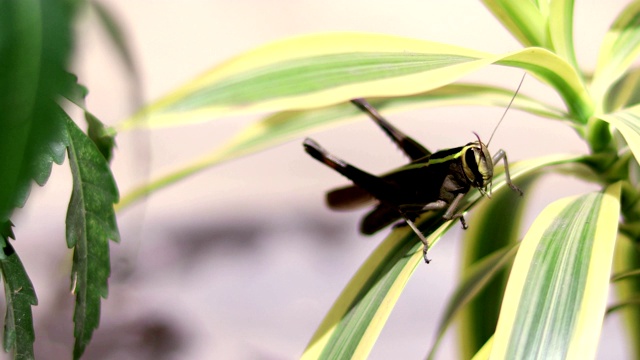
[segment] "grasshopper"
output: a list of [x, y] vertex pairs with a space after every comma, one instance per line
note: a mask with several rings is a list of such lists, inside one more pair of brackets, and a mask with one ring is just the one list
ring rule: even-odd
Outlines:
[[[364, 99], [352, 99], [351, 102], [371, 118], [411, 160], [409, 164], [400, 167], [380, 176], [375, 176], [356, 167], [329, 153], [313, 140], [308, 138], [303, 141], [304, 148], [308, 154], [351, 180], [354, 184], [329, 191], [326, 198], [329, 208], [336, 210], [349, 210], [375, 203], [374, 208], [361, 220], [360, 233], [370, 235], [395, 222], [402, 219], [411, 227], [424, 244], [423, 254], [426, 263], [431, 262], [427, 257], [429, 243], [414, 222], [424, 211], [445, 210], [442, 218], [446, 220], [459, 219], [464, 229], [468, 227], [463, 214], [457, 211], [461, 201], [471, 188], [477, 188], [481, 194], [490, 198], [491, 188], [495, 164], [503, 160], [506, 182], [512, 190], [523, 196], [523, 192], [511, 181], [506, 151], [500, 149], [492, 156], [487, 145], [475, 134], [477, 141], [470, 142], [463, 146], [431, 152], [412, 138], [406, 135], [382, 117], [376, 109]], [[515, 93], [507, 109], [515, 98]]]

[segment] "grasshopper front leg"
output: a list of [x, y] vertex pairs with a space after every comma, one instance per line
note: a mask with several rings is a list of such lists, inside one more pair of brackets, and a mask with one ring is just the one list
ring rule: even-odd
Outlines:
[[462, 213], [457, 213], [456, 211], [462, 199], [467, 193], [458, 193], [454, 199], [451, 203], [441, 200], [434, 201], [425, 205], [415, 204], [404, 204], [399, 206], [399, 210], [403, 213], [410, 212], [423, 212], [435, 210], [441, 210], [446, 209], [446, 213], [441, 217], [446, 220], [450, 220], [454, 219], [459, 218], [462, 225], [463, 229], [467, 229], [468, 227], [466, 222]]
[[504, 163], [505, 177], [507, 185], [513, 190], [519, 193], [520, 197], [521, 196], [523, 195], [523, 191], [518, 187], [514, 184], [513, 184], [511, 180], [506, 152], [504, 150], [500, 149], [492, 158], [493, 164], [499, 163], [498, 162], [502, 159]]
[[430, 259], [428, 259], [427, 254], [430, 244], [415, 224], [406, 214], [406, 212], [423, 212], [433, 210], [438, 210], [447, 209], [442, 218], [448, 220], [459, 218], [464, 230], [468, 228], [467, 224], [462, 213], [456, 213], [456, 210], [460, 202], [465, 195], [465, 193], [459, 193], [450, 204], [442, 200], [438, 200], [425, 205], [409, 204], [400, 205], [399, 209], [406, 222], [418, 236], [424, 245], [423, 252], [423, 256], [426, 263], [430, 263]]

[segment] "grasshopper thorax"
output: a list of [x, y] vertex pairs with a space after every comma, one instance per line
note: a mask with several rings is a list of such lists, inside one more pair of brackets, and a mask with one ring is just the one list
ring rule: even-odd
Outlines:
[[480, 139], [478, 135], [474, 133], [479, 141], [469, 143], [463, 147], [462, 154], [462, 162], [465, 175], [472, 185], [474, 187], [478, 189], [483, 195], [487, 195], [487, 187], [490, 187], [493, 175], [493, 160], [488, 148]]

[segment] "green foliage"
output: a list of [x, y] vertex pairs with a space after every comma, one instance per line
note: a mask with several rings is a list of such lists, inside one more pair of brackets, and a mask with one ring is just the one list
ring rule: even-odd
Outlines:
[[[16, 207], [24, 207], [33, 181], [42, 187], [49, 177], [53, 163], [62, 164], [67, 151], [74, 181], [67, 219], [67, 243], [74, 251], [72, 280], [76, 301], [74, 318], [76, 343], [73, 356], [79, 359], [99, 321], [101, 297], [107, 297], [107, 280], [110, 272], [108, 239], [119, 240], [113, 205], [118, 199], [118, 191], [108, 165], [114, 143], [113, 137], [98, 120], [85, 109], [84, 102], [87, 91], [67, 69], [74, 46], [73, 26], [76, 12], [81, 2], [64, 0], [0, 1], [0, 108], [0, 170], [2, 174], [0, 181], [0, 266], [7, 306], [4, 327], [4, 350], [12, 352], [15, 359], [34, 359], [33, 345], [35, 338], [31, 308], [38, 303], [35, 292], [27, 273], [9, 240], [14, 237], [10, 217]], [[86, 110], [89, 132], [97, 145], [75, 125], [58, 103], [64, 97]]]
[[73, 249], [72, 290], [76, 295], [76, 303], [74, 317], [76, 342], [74, 348], [74, 358], [80, 357], [99, 323], [101, 298], [107, 298], [107, 280], [110, 273], [109, 250], [109, 240], [120, 241], [113, 205], [118, 199], [118, 191], [106, 160], [94, 143], [82, 132], [72, 120], [68, 118], [67, 125], [70, 141], [68, 149], [69, 159], [73, 180], [73, 188], [66, 218], [68, 247]]
[[[464, 277], [441, 326], [440, 336], [454, 317], [464, 309], [462, 348], [469, 349], [465, 356], [476, 354], [477, 358], [513, 356], [513, 349], [536, 349], [541, 359], [566, 356], [593, 358], [608, 296], [610, 270], [613, 262], [613, 249], [619, 236], [628, 238], [636, 248], [640, 240], [640, 191], [638, 187], [640, 150], [639, 71], [631, 66], [640, 54], [639, 2], [632, 2], [622, 11], [605, 36], [594, 73], [582, 70], [574, 48], [574, 0], [483, 0], [486, 7], [525, 48], [504, 54], [490, 54], [440, 43], [375, 34], [330, 33], [298, 37], [269, 44], [233, 58], [151, 104], [121, 124], [120, 129], [181, 125], [233, 114], [269, 111], [277, 113], [251, 126], [216, 151], [179, 170], [159, 178], [125, 196], [123, 206], [208, 167], [304, 135], [321, 126], [355, 116], [355, 110], [344, 104], [351, 98], [365, 97], [386, 114], [394, 108], [470, 104], [503, 107], [510, 90], [484, 85], [455, 83], [463, 76], [493, 64], [523, 69], [560, 95], [565, 109], [556, 109], [545, 102], [520, 94], [513, 106], [532, 114], [561, 120], [582, 136], [590, 152], [581, 155], [529, 160], [512, 166], [521, 170], [514, 178], [529, 178], [550, 171], [576, 176], [600, 185], [603, 190], [575, 198], [562, 199], [546, 208], [527, 232], [511, 268], [506, 286], [504, 279], [486, 281], [500, 266], [509, 267], [494, 254], [507, 254], [517, 237], [520, 209], [496, 220], [494, 208], [476, 205], [480, 194], [471, 192], [463, 208], [476, 209], [468, 256], [463, 266]], [[419, 242], [404, 230], [394, 230], [358, 271], [318, 329], [305, 352], [303, 358], [366, 357], [402, 289], [419, 261]], [[420, 224], [432, 247], [450, 225], [428, 213]], [[638, 297], [637, 289], [628, 285], [623, 292], [631, 305]], [[640, 338], [637, 324], [627, 327], [632, 339]], [[636, 269], [638, 263], [623, 257], [627, 272]], [[468, 284], [468, 279], [481, 279], [482, 290]], [[482, 294], [475, 302], [463, 294]], [[637, 323], [637, 313], [631, 313], [629, 324]], [[567, 339], [561, 343], [550, 343], [547, 339]], [[503, 185], [501, 176], [496, 176], [493, 183]], [[494, 200], [497, 207], [508, 202], [504, 200]], [[504, 234], [494, 234], [495, 228], [504, 229]], [[484, 246], [499, 237], [494, 247]], [[493, 304], [491, 312], [483, 304]]]
[[29, 0], [25, 1], [3, 1], [0, 5], [0, 76], [0, 124], [0, 165], [3, 175], [0, 179], [0, 221], [8, 220], [14, 208], [25, 205], [32, 180], [43, 186], [50, 174], [52, 162], [60, 164], [63, 160], [66, 143], [66, 134], [64, 122], [55, 112], [55, 98], [66, 91], [67, 85], [64, 68], [70, 54], [72, 41], [71, 22], [74, 8], [66, 1], [44, 1]]
[[[563, 110], [521, 93], [512, 107], [538, 116], [560, 120], [572, 127], [589, 147], [589, 153], [572, 156], [559, 155], [512, 164], [512, 178], [525, 182], [547, 171], [572, 174], [600, 184], [602, 191], [553, 203], [540, 215], [519, 246], [515, 246], [523, 203], [513, 204], [507, 194], [499, 193], [505, 179], [498, 171], [494, 179], [495, 203], [481, 203], [481, 194], [471, 191], [460, 208], [477, 210], [469, 232], [462, 279], [441, 324], [439, 338], [456, 317], [462, 322], [461, 346], [467, 356], [501, 356], [515, 349], [532, 348], [549, 358], [568, 354], [592, 358], [605, 311], [611, 265], [622, 274], [637, 274], [640, 237], [640, 125], [640, 69], [631, 67], [640, 53], [639, 2], [632, 2], [624, 9], [606, 34], [593, 76], [581, 69], [573, 45], [573, 0], [483, 0], [485, 5], [524, 48], [500, 55], [428, 41], [373, 34], [331, 33], [283, 40], [240, 55], [179, 88], [121, 123], [118, 130], [192, 123], [240, 113], [276, 112], [251, 126], [216, 151], [175, 172], [153, 180], [125, 197], [123, 206], [208, 167], [306, 135], [326, 124], [358, 116], [354, 108], [345, 104], [350, 98], [365, 97], [386, 113], [392, 110], [422, 106], [480, 105], [505, 107], [512, 90], [489, 85], [457, 83], [462, 77], [493, 64], [524, 69], [558, 94], [565, 104]], [[14, 209], [25, 205], [33, 181], [42, 186], [47, 181], [53, 163], [62, 164], [66, 149], [74, 182], [66, 220], [67, 245], [74, 250], [71, 285], [76, 298], [73, 358], [80, 358], [99, 324], [101, 299], [108, 297], [109, 240], [120, 241], [114, 207], [120, 196], [109, 167], [115, 143], [115, 130], [106, 127], [85, 107], [87, 91], [67, 69], [74, 45], [72, 32], [74, 16], [81, 1], [54, 0], [0, 1], [0, 158], [0, 264], [7, 305], [3, 345], [16, 359], [33, 358], [34, 331], [31, 309], [38, 302], [33, 287], [9, 239], [14, 237], [10, 218]], [[410, 276], [421, 261], [421, 243], [406, 229], [396, 229], [361, 267], [316, 332], [304, 354], [304, 358], [366, 357]], [[640, 338], [637, 307], [638, 276], [625, 276], [617, 284], [621, 308], [632, 340]], [[92, 6], [134, 81], [138, 78], [127, 40], [107, 8], [97, 3]], [[452, 225], [429, 212], [418, 223], [433, 246]], [[83, 109], [88, 127], [86, 135], [59, 106], [62, 97]], [[507, 284], [498, 271], [510, 268]], [[568, 339], [560, 344], [545, 343], [546, 339]], [[553, 316], [535, 318], [544, 312]], [[613, 246], [619, 250], [614, 260]]]
[[0, 271], [3, 277], [6, 306], [6, 311], [4, 323], [3, 347], [6, 352], [13, 351], [15, 359], [34, 359], [33, 345], [35, 338], [31, 306], [37, 305], [37, 298], [32, 284], [17, 254], [9, 242], [9, 238], [14, 238], [11, 222], [6, 222], [1, 225], [0, 237], [5, 243], [3, 249], [4, 257], [0, 259]]

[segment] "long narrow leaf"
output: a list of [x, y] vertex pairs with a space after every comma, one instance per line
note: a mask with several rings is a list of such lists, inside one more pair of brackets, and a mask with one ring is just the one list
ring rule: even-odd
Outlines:
[[[614, 269], [615, 273], [623, 273], [633, 269], [637, 272], [640, 267], [640, 249], [638, 249], [637, 242], [620, 233], [616, 246]], [[635, 305], [622, 308], [619, 310], [622, 314], [621, 318], [625, 327], [626, 332], [629, 345], [632, 348], [633, 354], [630, 358], [640, 358], [640, 306]], [[636, 276], [631, 276], [615, 280], [615, 289], [617, 298], [623, 301], [632, 298], [637, 298], [640, 293], [640, 277]]]
[[[303, 359], [366, 358], [403, 289], [416, 267], [422, 260], [422, 245], [409, 228], [396, 228], [391, 234], [374, 252], [357, 272], [333, 306], [314, 335], [303, 355]], [[559, 163], [575, 161], [575, 157], [563, 156], [555, 156], [516, 163], [511, 168], [512, 179], [516, 179], [525, 174], [536, 171], [541, 167]], [[419, 226], [433, 247], [448, 228], [455, 223], [451, 221], [442, 224], [442, 219], [429, 212]], [[479, 200], [481, 196], [477, 191], [466, 197], [460, 208], [464, 210]], [[493, 187], [496, 191], [505, 186], [503, 176], [496, 176]]]
[[552, 46], [557, 54], [571, 64], [575, 68], [579, 68], [576, 58], [573, 40], [573, 26], [574, 0], [555, 0], [550, 2], [550, 11], [548, 24], [549, 28], [549, 34]]
[[636, 161], [640, 162], [640, 105], [636, 105], [636, 106], [619, 111], [612, 114], [607, 114], [596, 116], [613, 126], [621, 133], [635, 157]]
[[109, 240], [120, 241], [113, 205], [118, 201], [118, 191], [107, 162], [96, 146], [77, 126], [71, 119], [67, 119], [67, 125], [70, 141], [68, 152], [73, 181], [72, 193], [67, 213], [66, 224], [67, 246], [74, 249], [72, 275], [72, 290], [76, 296], [74, 319], [75, 324], [74, 335], [76, 339], [73, 352], [75, 360], [81, 356], [99, 323], [101, 298], [106, 298], [108, 293], [107, 282], [110, 273]]
[[[427, 357], [429, 359], [433, 359], [447, 328], [452, 322], [454, 318], [461, 310], [466, 305], [476, 297], [480, 291], [484, 289], [489, 282], [494, 279], [499, 272], [504, 269], [507, 264], [514, 259], [518, 248], [518, 243], [517, 243], [503, 249], [498, 250], [482, 259], [478, 261], [472, 266], [468, 268], [463, 279], [459, 284], [448, 304], [447, 308], [437, 330], [436, 340]], [[463, 354], [462, 358], [470, 358]]]
[[[422, 260], [422, 246], [408, 227], [395, 231], [379, 246], [353, 277], [333, 306], [314, 335], [301, 359], [331, 359], [366, 358], [371, 350], [382, 328], [409, 278]], [[421, 230], [432, 232], [427, 238], [433, 246], [451, 224], [438, 225], [442, 221], [431, 216], [431, 226], [422, 226]]]
[[527, 69], [560, 92], [571, 113], [581, 120], [590, 113], [591, 103], [581, 78], [567, 62], [551, 52], [537, 48], [529, 48], [506, 54], [495, 55], [439, 43], [384, 35], [344, 33], [332, 33], [300, 37], [273, 43], [239, 56], [201, 76], [144, 109], [121, 125], [122, 129], [138, 126], [153, 127], [209, 120], [215, 117], [234, 114], [315, 108], [338, 103], [357, 97], [402, 96], [420, 93], [449, 84], [470, 73], [494, 63]]
[[557, 358], [594, 358], [607, 301], [609, 281], [620, 211], [620, 183], [608, 187], [605, 191], [557, 201], [547, 207], [535, 221], [522, 243], [512, 269], [490, 357], [498, 359], [536, 358], [544, 359]]
[[632, 1], [626, 8], [621, 11], [619, 16], [615, 21], [606, 35], [601, 46], [591, 88], [591, 93], [598, 102], [604, 101], [604, 96], [610, 86], [616, 82], [630, 67], [640, 54], [640, 2], [636, 1]]
[[[474, 215], [469, 224], [469, 228], [464, 234], [461, 277], [467, 278], [477, 262], [498, 250], [506, 247], [518, 240], [523, 212], [526, 207], [527, 199], [531, 198], [530, 188], [537, 176], [520, 177], [517, 184], [524, 192], [524, 197], [514, 196], [512, 189], [504, 189], [498, 192], [494, 192], [491, 201], [485, 201], [474, 209]], [[508, 268], [503, 270], [488, 283], [484, 285], [479, 293], [460, 314], [458, 323], [459, 341], [459, 347], [462, 358], [471, 358], [495, 331], [501, 304], [508, 277]]]
[[[347, 103], [316, 109], [283, 112], [268, 117], [247, 127], [218, 149], [186, 166], [154, 180], [135, 189], [124, 196], [118, 205], [118, 209], [123, 209], [135, 201], [151, 193], [222, 162], [260, 151], [309, 134], [314, 129], [328, 126], [340, 120], [348, 119], [363, 114], [351, 104]], [[506, 108], [513, 95], [513, 90], [481, 85], [463, 84], [452, 84], [441, 88], [407, 97], [397, 98], [368, 98], [370, 103], [386, 114], [402, 109], [417, 108], [426, 106], [469, 105], [492, 106]], [[568, 119], [568, 115], [560, 110], [543, 104], [525, 95], [518, 95], [511, 107], [553, 119]]]
[[524, 46], [538, 46], [545, 47], [547, 43], [546, 38], [547, 15], [545, 9], [544, 10], [539, 7], [542, 2], [536, 2], [529, 0], [482, 0], [484, 4], [512, 35]]
[[607, 113], [619, 110], [626, 107], [631, 107], [640, 103], [640, 68], [634, 68], [623, 75], [623, 76], [616, 84], [612, 86], [607, 94], [607, 99], [603, 111]]

